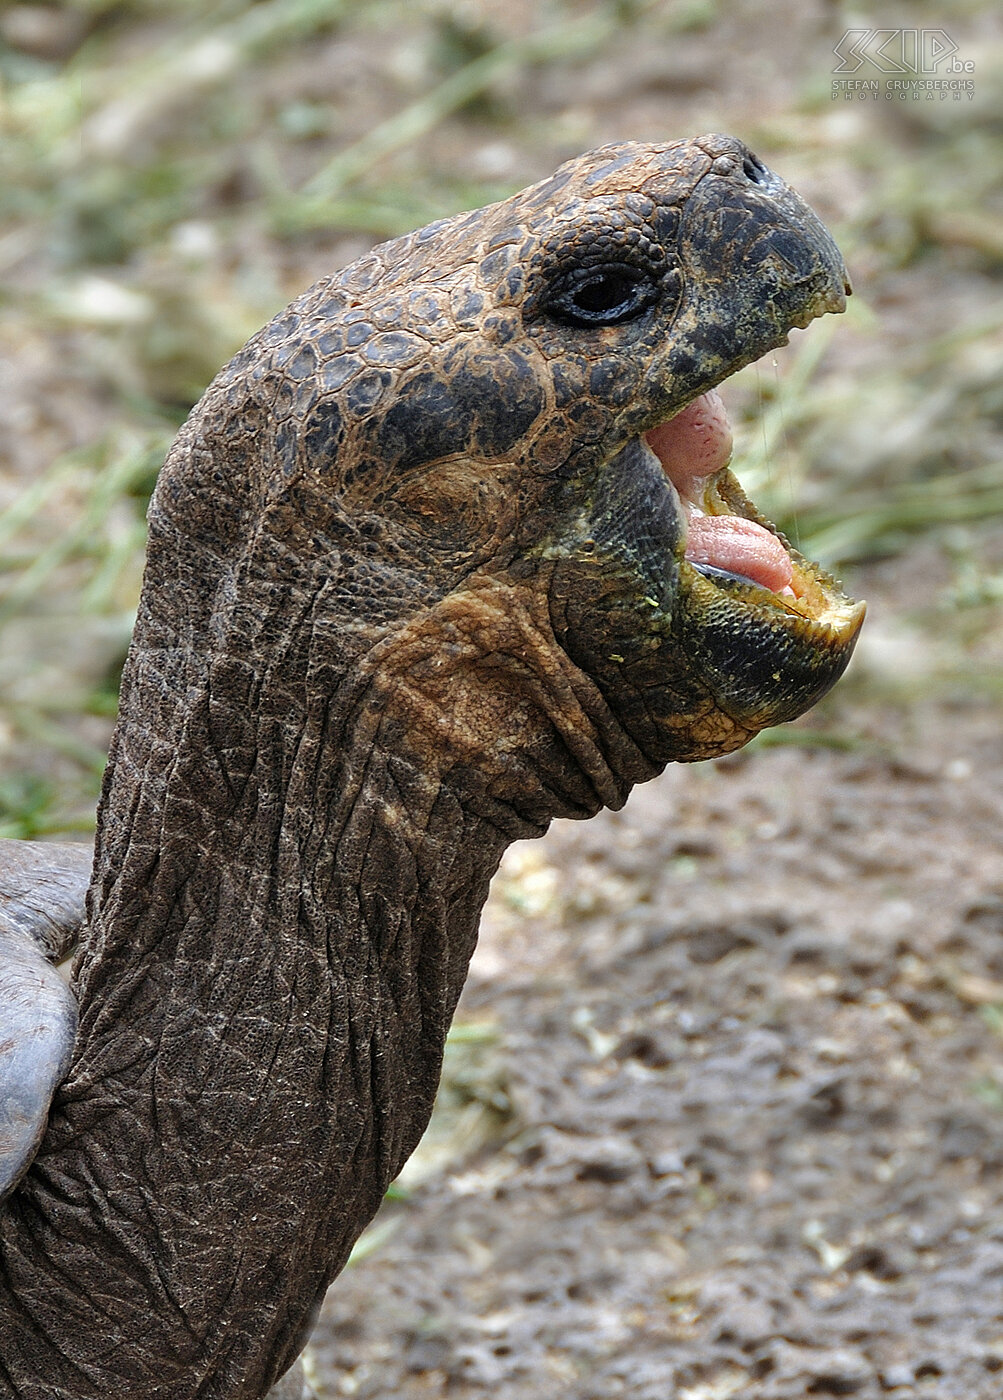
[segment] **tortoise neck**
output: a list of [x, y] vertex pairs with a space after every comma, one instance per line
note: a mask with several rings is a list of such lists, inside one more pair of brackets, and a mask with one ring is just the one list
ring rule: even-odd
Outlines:
[[[53, 1347], [41, 1315], [25, 1320], [20, 1374], [39, 1376], [38, 1400], [71, 1376], [81, 1400], [127, 1389], [133, 1398], [260, 1395], [297, 1354], [321, 1296], [424, 1129], [433, 1104], [444, 1040], [473, 949], [480, 909], [506, 843], [543, 832], [553, 815], [584, 816], [623, 802], [632, 780], [651, 774], [596, 692], [553, 640], [544, 579], [522, 585], [475, 572], [457, 593], [384, 573], [384, 594], [368, 589], [370, 615], [360, 617], [354, 581], [297, 572], [297, 559], [261, 533], [229, 568], [210, 550], [188, 553], [155, 512], [147, 573], [102, 800], [88, 936], [77, 966], [82, 1011], [76, 1057], [16, 1211], [0, 1220], [0, 1258], [32, 1279], [18, 1304], [65, 1289], [65, 1280], [94, 1281], [95, 1316]], [[113, 1357], [92, 1366], [93, 1390], [79, 1389], [88, 1338], [112, 1326], [119, 1341]], [[42, 1288], [32, 1239], [58, 1216], [59, 1244]], [[0, 1325], [0, 1355], [21, 1344]], [[91, 1305], [73, 1294], [73, 1316]], [[129, 1182], [127, 1210], [115, 1205]]]
[[[601, 757], [605, 744], [575, 693], [575, 670], [552, 645], [541, 616], [488, 578], [377, 636], [370, 628], [361, 646], [346, 627], [337, 651], [309, 625], [309, 609], [254, 610], [241, 594], [226, 618], [219, 607], [199, 627], [198, 643], [141, 605], [102, 802], [89, 934], [78, 964], [82, 1025], [73, 1068], [56, 1104], [43, 1150], [20, 1195], [21, 1211], [0, 1222], [4, 1263], [30, 1258], [32, 1221], [60, 1214], [59, 1278], [93, 1279], [103, 1316], [74, 1335], [106, 1335], [110, 1318], [120, 1343], [93, 1385], [95, 1397], [127, 1384], [133, 1397], [261, 1395], [301, 1347], [320, 1298], [425, 1127], [434, 1099], [445, 1036], [464, 979], [489, 881], [508, 841], [542, 833], [552, 815], [590, 815], [604, 800], [618, 806], [628, 789]], [[50, 1346], [37, 1319], [23, 1373], [40, 1376], [39, 1398], [81, 1359]], [[485, 627], [512, 663], [483, 666]], [[102, 1158], [100, 1180], [80, 1169], [79, 1142]], [[122, 1182], [141, 1182], [123, 1214], [114, 1203]], [[281, 665], [256, 665], [257, 653], [281, 658]]]
[[[147, 718], [175, 683], [139, 641], [130, 664], [125, 708], [115, 740], [103, 803], [90, 932], [78, 968], [82, 1022], [73, 1069], [56, 1103], [41, 1157], [26, 1184], [23, 1219], [51, 1210], [50, 1181], [72, 1208], [60, 1231], [60, 1276], [97, 1281], [102, 1318], [79, 1328], [81, 1346], [113, 1325], [119, 1342], [92, 1393], [135, 1396], [260, 1396], [297, 1354], [324, 1292], [425, 1128], [437, 1087], [443, 1044], [474, 946], [478, 915], [508, 836], [464, 804], [450, 780], [435, 781], [381, 741], [386, 716], [367, 703], [335, 720], [326, 705], [236, 721], [218, 693], [215, 665], [207, 685], [188, 689], [185, 713], [154, 734]], [[30, 1364], [45, 1395], [69, 1363], [54, 1352]], [[75, 1145], [82, 1140], [105, 1162], [100, 1181], [78, 1175]], [[124, 1180], [143, 1182], [126, 1218], [116, 1212], [114, 1194]]]

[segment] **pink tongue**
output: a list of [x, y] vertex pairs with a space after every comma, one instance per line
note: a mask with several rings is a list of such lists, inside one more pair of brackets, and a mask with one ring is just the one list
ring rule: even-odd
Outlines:
[[739, 575], [776, 593], [791, 589], [793, 576], [791, 562], [783, 546], [775, 536], [758, 524], [742, 517], [701, 515], [690, 513], [685, 557], [693, 563], [709, 565]]
[[732, 438], [723, 403], [716, 390], [712, 390], [693, 401], [676, 416], [647, 433], [646, 441], [658, 457], [665, 473], [678, 492], [688, 512], [688, 530], [685, 557], [693, 563], [704, 564], [736, 574], [777, 593], [792, 588], [792, 566], [783, 545], [769, 530], [743, 517], [704, 514], [696, 504], [702, 493], [704, 480], [724, 467], [731, 456]]

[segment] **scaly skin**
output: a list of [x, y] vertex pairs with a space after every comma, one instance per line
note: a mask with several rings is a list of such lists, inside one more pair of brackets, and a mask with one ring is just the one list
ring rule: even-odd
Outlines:
[[[511, 199], [387, 244], [312, 288], [249, 342], [212, 384], [171, 450], [151, 505], [148, 566], [101, 805], [89, 921], [76, 966], [81, 1018], [74, 1059], [34, 1164], [0, 1216], [0, 1394], [30, 1400], [260, 1398], [296, 1358], [325, 1289], [425, 1127], [487, 885], [509, 840], [542, 833], [553, 816], [588, 817], [673, 761], [720, 754], [814, 702], [845, 666], [860, 619], [827, 579], [801, 560], [802, 614], [765, 590], [706, 577], [684, 559], [678, 499], [641, 435], [821, 312], [842, 309], [845, 273], [831, 240], [804, 204], [730, 137], [604, 148]], [[714, 480], [718, 509], [756, 517], [727, 472]]]

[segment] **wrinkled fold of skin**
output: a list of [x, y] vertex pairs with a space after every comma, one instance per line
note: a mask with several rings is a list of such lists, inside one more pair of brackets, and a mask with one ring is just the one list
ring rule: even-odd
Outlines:
[[[645, 434], [820, 313], [843, 308], [845, 271], [829, 236], [801, 200], [731, 137], [603, 148], [507, 201], [390, 242], [306, 292], [249, 343], [212, 383], [171, 449], [152, 502], [147, 571], [103, 793], [88, 922], [75, 968], [81, 1014], [74, 1058], [34, 1164], [0, 1214], [0, 1394], [30, 1399], [261, 1397], [298, 1355], [326, 1287], [424, 1130], [489, 881], [508, 842], [542, 833], [554, 816], [589, 817], [673, 761], [715, 756], [813, 703], [845, 667], [860, 618], [829, 578], [792, 554], [798, 606], [747, 579], [716, 577], [685, 557], [686, 511]], [[701, 487], [707, 511], [759, 519], [723, 466]]]

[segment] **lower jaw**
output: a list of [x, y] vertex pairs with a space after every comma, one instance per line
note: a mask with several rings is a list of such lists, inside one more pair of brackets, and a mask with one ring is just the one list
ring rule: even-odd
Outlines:
[[703, 576], [734, 598], [751, 607], [765, 608], [784, 620], [808, 642], [816, 641], [823, 646], [855, 640], [866, 610], [866, 604], [848, 598], [837, 581], [822, 566], [800, 554], [753, 505], [730, 470], [723, 468], [706, 487], [705, 499], [716, 516], [748, 520], [772, 536], [785, 551], [790, 567], [790, 586], [782, 592], [775, 592], [750, 578], [693, 561], [684, 550], [683, 563], [687, 571]]
[[[752, 581], [680, 558], [680, 600], [677, 620], [687, 651], [721, 711], [734, 720], [737, 730], [753, 732], [798, 717], [821, 699], [841, 677], [850, 661], [867, 607], [846, 597], [837, 582], [821, 566], [802, 556], [777, 535], [790, 559], [792, 582], [790, 592], [776, 593]], [[730, 471], [722, 469], [710, 488], [716, 511], [750, 520], [775, 534], [772, 526], [753, 506]]]
[[734, 596], [684, 562], [680, 567], [677, 602], [651, 654], [624, 667], [611, 668], [603, 688], [647, 757], [658, 762], [690, 762], [719, 757], [737, 750], [763, 729], [796, 719], [818, 702], [840, 679], [850, 661], [863, 614], [863, 604], [847, 605], [855, 611], [831, 624], [805, 621], [777, 609], [771, 602], [736, 596], [743, 591], [762, 593], [748, 585], [738, 585]]
[[[843, 670], [860, 626], [865, 608], [844, 596], [837, 582], [818, 565], [800, 555], [755, 508], [728, 467], [733, 440], [724, 403], [716, 389], [710, 389], [644, 435], [641, 443], [671, 494], [684, 538], [675, 552], [692, 611], [723, 624], [736, 646], [744, 633], [765, 663], [763, 685], [766, 693], [788, 680], [796, 693], [808, 688], [791, 671]], [[741, 670], [748, 645], [739, 648], [735, 663]]]
[[722, 603], [718, 586], [698, 577], [688, 591], [681, 610], [680, 628], [686, 652], [720, 709], [741, 728], [752, 732], [797, 718], [818, 702], [839, 681], [850, 661], [863, 616], [863, 604], [846, 611], [833, 622], [810, 622], [752, 602]]

